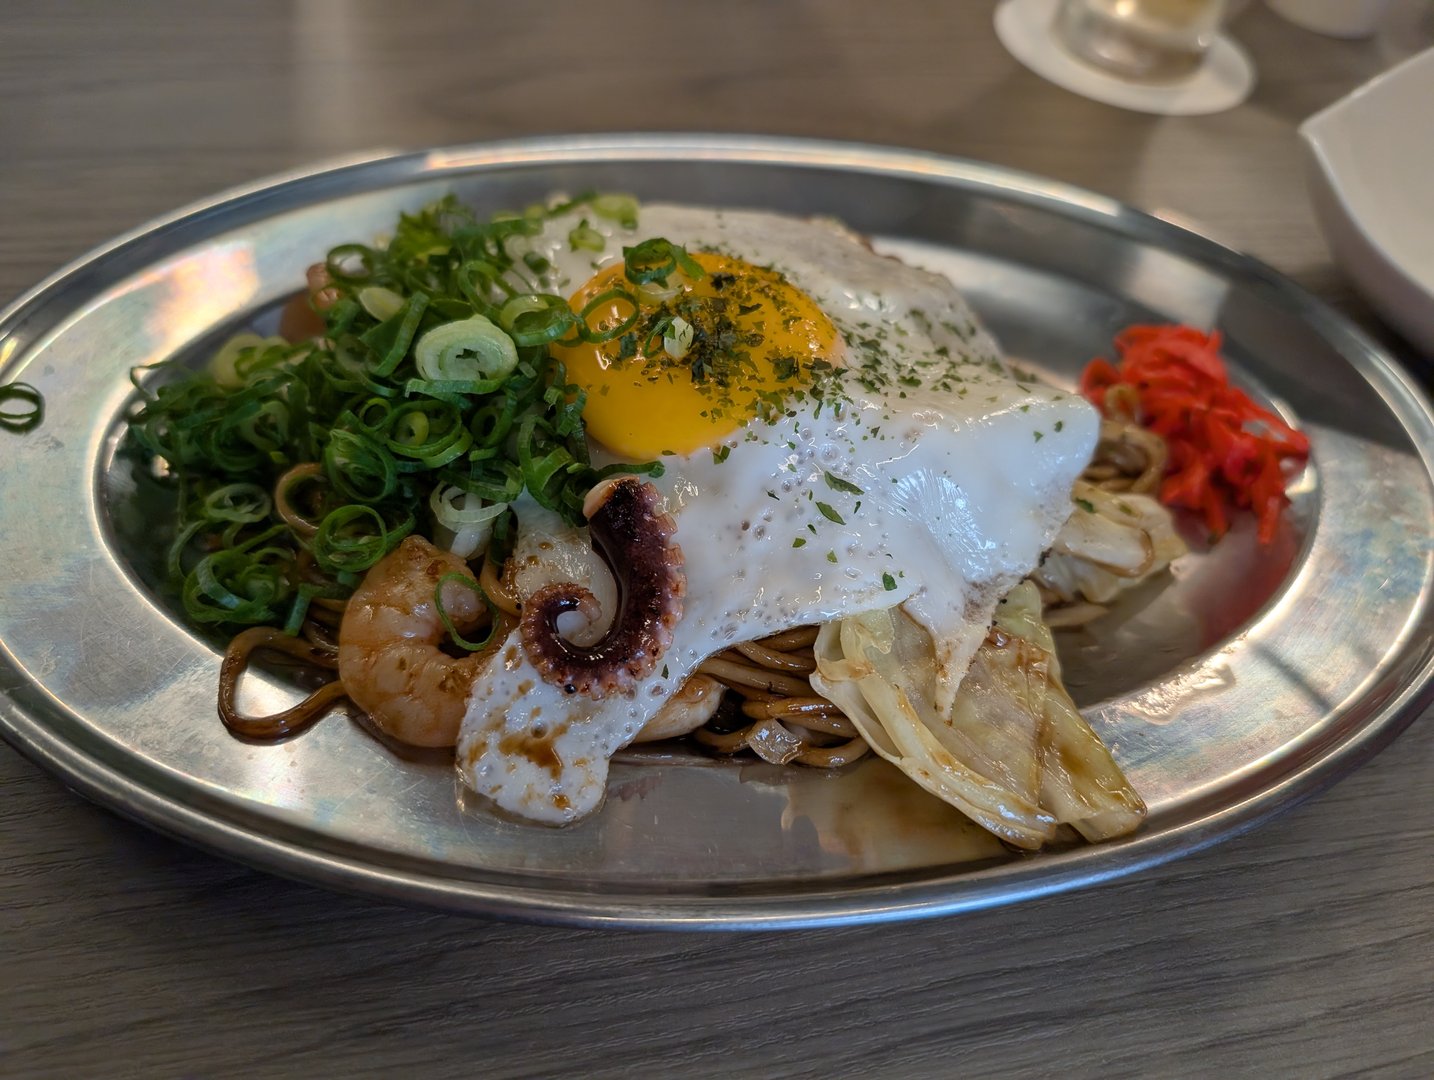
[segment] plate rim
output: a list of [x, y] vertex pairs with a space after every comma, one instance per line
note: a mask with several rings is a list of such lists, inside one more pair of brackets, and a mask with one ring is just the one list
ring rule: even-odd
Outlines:
[[[1374, 715], [1254, 795], [1189, 821], [1122, 841], [1003, 864], [977, 876], [964, 872], [811, 879], [818, 888], [802, 891], [800, 880], [782, 881], [773, 895], [740, 894], [730, 887], [706, 896], [627, 893], [625, 885], [604, 886], [602, 892], [488, 883], [387, 868], [243, 827], [243, 820], [210, 813], [129, 779], [109, 763], [51, 732], [15, 699], [10, 652], [0, 641], [0, 737], [82, 795], [166, 835], [279, 875], [369, 896], [501, 918], [569, 925], [677, 929], [755, 929], [830, 926], [952, 914], [1089, 886], [1144, 870], [1248, 830], [1337, 781], [1383, 749], [1434, 701], [1434, 649], [1426, 648]], [[1206, 236], [1095, 192], [1004, 166], [947, 155], [865, 143], [772, 136], [681, 134], [587, 134], [488, 141], [412, 151], [379, 150], [335, 157], [232, 187], [152, 219], [77, 257], [0, 309], [0, 339], [67, 283], [144, 241], [207, 214], [254, 207], [358, 170], [409, 176], [466, 174], [502, 164], [628, 160], [720, 160], [738, 163], [835, 168], [950, 185], [973, 185], [1019, 201], [1059, 205], [1066, 217], [1105, 219], [1108, 225], [1186, 257], [1254, 279], [1273, 291], [1375, 389], [1413, 441], [1427, 474], [1434, 479], [1434, 410], [1411, 375], [1350, 320], [1268, 265]], [[821, 886], [856, 881], [837, 890]]]

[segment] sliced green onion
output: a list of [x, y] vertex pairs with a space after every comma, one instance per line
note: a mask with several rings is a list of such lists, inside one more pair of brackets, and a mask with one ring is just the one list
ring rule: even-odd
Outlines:
[[[636, 298], [630, 293], [624, 290], [615, 288], [603, 292], [585, 304], [578, 314], [578, 330], [584, 340], [593, 343], [602, 343], [616, 338], [632, 329], [640, 318], [640, 311]], [[601, 329], [594, 329], [587, 320], [591, 315], [606, 305], [624, 303], [631, 306], [632, 310], [630, 314], [612, 326]]]
[[367, 313], [382, 323], [399, 313], [404, 303], [404, 297], [388, 288], [381, 286], [368, 286], [358, 292], [357, 299]]
[[266, 338], [251, 332], [243, 332], [230, 337], [214, 354], [208, 366], [210, 372], [217, 384], [225, 389], [235, 389], [244, 385], [244, 378], [236, 369], [237, 362], [246, 351], [265, 348], [271, 345], [282, 345], [287, 347], [288, 343], [278, 338]]
[[314, 365], [317, 370], [319, 383], [325, 388], [339, 394], [346, 394], [358, 392], [365, 388], [366, 371], [364, 359], [357, 350], [348, 348], [345, 343], [336, 342], [326, 358], [328, 362]]
[[594, 197], [589, 204], [594, 213], [605, 219], [616, 221], [625, 228], [632, 229], [637, 227], [639, 202], [631, 196], [622, 194], [606, 194]]
[[252, 385], [255, 374], [269, 373], [286, 380], [290, 373], [276, 370], [301, 362], [311, 349], [307, 344], [292, 345], [280, 337], [260, 339], [258, 343], [239, 350], [233, 362], [234, 373], [243, 383]]
[[650, 461], [643, 463], [617, 463], [605, 466], [595, 471], [594, 476], [594, 483], [611, 476], [629, 474], [647, 475], [657, 479], [665, 474], [665, 467], [660, 461]]
[[227, 539], [233, 550], [256, 552], [261, 548], [272, 553], [280, 551], [270, 543], [287, 532], [285, 525], [273, 525], [251, 536], [242, 542], [237, 541], [237, 530], [242, 529], [242, 523], [234, 523], [227, 527], [232, 533]]
[[338, 302], [331, 307], [324, 314], [327, 335], [332, 339], [336, 339], [340, 336], [349, 332], [362, 311], [361, 306], [351, 296], [341, 296]]
[[513, 425], [517, 411], [517, 405], [510, 399], [502, 402], [486, 404], [474, 412], [469, 422], [469, 427], [474, 436], [476, 444], [481, 447], [496, 448], [506, 437]]
[[676, 317], [672, 321], [668, 331], [662, 338], [664, 350], [675, 359], [681, 359], [686, 356], [694, 340], [695, 328], [680, 317]]
[[344, 244], [330, 250], [325, 265], [330, 278], [336, 283], [343, 285], [351, 285], [369, 280], [374, 274], [376, 265], [380, 260], [380, 253], [365, 245], [359, 244]]
[[274, 400], [255, 402], [231, 419], [233, 429], [249, 444], [262, 452], [273, 453], [278, 451], [289, 439], [290, 410], [286, 403]]
[[440, 468], [468, 451], [474, 438], [462, 419], [459, 408], [440, 401], [410, 403], [394, 413], [384, 445], [396, 454], [417, 460], [427, 469]]
[[578, 321], [568, 304], [562, 297], [549, 294], [525, 294], [509, 300], [499, 312], [498, 321], [502, 328], [510, 334], [516, 346], [523, 347], [542, 345], [562, 338]]
[[673, 245], [664, 239], [654, 238], [631, 247], [623, 247], [625, 275], [635, 286], [655, 281], [665, 285], [669, 275], [675, 271], [677, 266], [676, 254]]
[[700, 281], [707, 276], [705, 269], [696, 260], [692, 258], [683, 246], [676, 246], [676, 255], [678, 268], [684, 276], [693, 281]]
[[249, 523], [260, 521], [268, 516], [272, 503], [269, 493], [257, 484], [249, 483], [232, 483], [219, 488], [207, 495], [204, 501], [204, 511], [211, 519], [223, 521]]
[[430, 425], [428, 418], [423, 412], [410, 412], [396, 419], [392, 426], [392, 435], [387, 441], [391, 449], [402, 450], [422, 443], [426, 440]]
[[347, 411], [341, 414], [338, 419], [340, 424], [355, 425], [369, 431], [378, 431], [387, 425], [395, 411], [392, 401], [379, 397], [373, 397], [357, 406], [357, 411]]
[[430, 498], [430, 506], [437, 521], [445, 527], [455, 531], [464, 528], [490, 522], [506, 509], [508, 503], [497, 503], [484, 505], [482, 500], [472, 495], [463, 488], [453, 485], [435, 487]]
[[590, 226], [585, 218], [581, 223], [569, 231], [568, 238], [570, 249], [575, 252], [581, 250], [596, 252], [602, 252], [606, 246], [606, 239], [600, 232]]
[[646, 306], [660, 308], [679, 295], [682, 291], [681, 278], [673, 276], [664, 283], [650, 282], [635, 286], [634, 290], [640, 302]]
[[183, 579], [182, 560], [185, 549], [194, 536], [210, 523], [200, 518], [180, 528], [169, 548], [166, 557], [166, 569], [171, 580], [176, 582]]
[[517, 350], [512, 338], [482, 314], [469, 319], [442, 325], [428, 331], [419, 339], [415, 348], [415, 362], [419, 373], [424, 379], [438, 381], [461, 380], [502, 379], [512, 372], [518, 362]]
[[440, 380], [410, 379], [404, 383], [404, 392], [406, 396], [421, 395], [435, 398], [462, 407], [466, 404], [463, 400], [463, 395], [480, 396], [492, 393], [502, 385], [502, 381], [497, 379], [481, 380]]
[[393, 537], [380, 512], [367, 505], [349, 504], [332, 511], [324, 517], [313, 540], [313, 554], [316, 563], [325, 571], [356, 573], [367, 570], [381, 559], [401, 537]]
[[456, 485], [435, 487], [430, 499], [430, 507], [439, 528], [453, 534], [444, 546], [453, 553], [463, 558], [469, 558], [486, 546], [491, 538], [494, 521], [505, 513], [509, 504], [505, 501], [487, 503], [480, 497]]
[[284, 633], [293, 636], [299, 633], [307, 616], [309, 606], [313, 597], [313, 591], [306, 585], [299, 588], [294, 597], [283, 628]]
[[485, 502], [511, 502], [523, 491], [523, 482], [520, 470], [514, 463], [505, 461], [491, 463], [492, 467], [473, 474], [463, 475], [456, 469], [451, 469], [445, 477], [446, 482], [454, 483]]
[[670, 274], [678, 270], [689, 279], [699, 280], [705, 277], [705, 271], [686, 251], [684, 247], [672, 243], [664, 238], [652, 238], [632, 247], [623, 247], [625, 275], [633, 284], [638, 285], [654, 282], [666, 285]]
[[0, 428], [17, 433], [25, 433], [38, 427], [42, 421], [44, 410], [43, 396], [34, 386], [23, 382], [13, 382], [0, 387]]
[[479, 313], [486, 313], [492, 309], [491, 293], [494, 289], [507, 296], [513, 296], [517, 290], [503, 278], [503, 268], [485, 259], [471, 259], [463, 264], [454, 276], [454, 280], [461, 293], [472, 303]]
[[436, 322], [447, 322], [458, 321], [472, 317], [476, 313], [487, 314], [486, 310], [482, 312], [475, 311], [475, 306], [466, 299], [436, 297], [431, 299], [427, 310], [429, 316], [437, 316]]
[[334, 489], [345, 497], [361, 502], [378, 502], [388, 498], [396, 492], [398, 471], [392, 457], [386, 448], [370, 436], [337, 428], [331, 434], [323, 456], [325, 473]]
[[282, 550], [271, 548], [252, 553], [236, 549], [221, 550], [204, 557], [188, 575], [182, 593], [182, 599], [187, 615], [196, 622], [204, 624], [223, 623], [254, 625], [274, 621], [291, 594], [281, 560]]
[[[444, 574], [435, 585], [434, 599], [435, 607], [445, 628], [454, 644], [471, 652], [480, 651], [492, 644], [499, 626], [498, 611], [496, 606], [486, 595], [479, 584], [471, 576], [455, 572]], [[471, 642], [459, 633], [447, 611], [442, 599], [443, 585], [450, 582], [459, 584], [474, 591], [483, 601], [488, 608], [490, 616], [490, 627], [488, 635], [480, 642]]]
[[501, 309], [498, 316], [498, 322], [502, 329], [511, 333], [515, 320], [520, 316], [524, 314], [546, 310], [547, 304], [539, 294], [524, 294], [516, 296], [505, 304]]
[[[316, 597], [344, 600], [371, 565], [433, 511], [429, 528], [454, 529], [449, 550], [504, 549], [516, 528], [510, 504], [526, 491], [571, 524], [582, 524], [582, 499], [598, 478], [616, 472], [660, 472], [657, 463], [592, 466], [583, 424], [586, 391], [570, 383], [549, 345], [611, 340], [638, 325], [638, 291], [661, 290], [657, 280], [613, 290], [579, 317], [564, 298], [525, 287], [528, 277], [552, 269], [528, 244], [557, 214], [591, 211], [572, 239], [595, 250], [604, 245], [602, 218], [634, 226], [638, 207], [630, 197], [582, 195], [561, 205], [530, 208], [529, 216], [480, 220], [451, 197], [401, 218], [389, 239], [372, 245], [348, 244], [332, 249], [326, 263], [338, 298], [325, 312], [323, 337], [297, 345], [250, 335], [225, 343], [204, 373], [165, 363], [132, 375], [141, 397], [129, 418], [131, 436], [178, 495], [177, 520], [166, 560], [194, 621], [237, 627], [260, 622], [298, 631]], [[317, 505], [306, 505], [299, 527], [275, 516], [272, 488], [285, 471], [307, 464]], [[44, 400], [31, 386], [0, 387], [0, 425], [26, 431], [39, 423]], [[680, 249], [662, 243], [645, 269], [687, 272], [696, 264]], [[646, 329], [680, 341], [681, 328], [670, 315]]]
[[360, 336], [360, 341], [367, 345], [379, 362], [372, 369], [373, 376], [386, 377], [392, 374], [406, 355], [417, 331], [429, 299], [426, 293], [416, 291], [404, 304], [400, 311]]

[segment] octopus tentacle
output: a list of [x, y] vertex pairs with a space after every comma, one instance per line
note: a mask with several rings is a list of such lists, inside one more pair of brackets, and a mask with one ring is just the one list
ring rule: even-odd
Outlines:
[[597, 602], [588, 590], [573, 582], [552, 584], [534, 593], [524, 604], [520, 632], [525, 651], [544, 679], [562, 686], [566, 692], [601, 698], [616, 692], [629, 692], [638, 680], [650, 674], [671, 643], [673, 628], [681, 616], [685, 585], [681, 547], [672, 540], [677, 525], [670, 515], [659, 512], [660, 495], [653, 485], [634, 476], [618, 476], [602, 482], [592, 488], [584, 504], [594, 549], [612, 571], [618, 590], [618, 610], [606, 634], [592, 645], [579, 646], [558, 634], [557, 617], [575, 609], [591, 620], [596, 614]]

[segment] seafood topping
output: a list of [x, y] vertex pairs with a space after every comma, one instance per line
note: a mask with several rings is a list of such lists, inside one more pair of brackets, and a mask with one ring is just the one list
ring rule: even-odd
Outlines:
[[578, 645], [559, 634], [558, 617], [575, 610], [591, 622], [599, 616], [597, 601], [588, 589], [572, 581], [543, 587], [526, 602], [521, 625], [522, 642], [532, 662], [547, 681], [561, 685], [566, 692], [600, 698], [615, 692], [628, 692], [638, 680], [651, 673], [671, 642], [673, 627], [681, 616], [685, 584], [681, 549], [672, 539], [676, 526], [672, 518], [659, 510], [661, 496], [654, 486], [629, 475], [605, 480], [593, 488], [584, 505], [594, 549], [609, 567], [618, 586], [618, 608], [607, 632], [592, 645]]

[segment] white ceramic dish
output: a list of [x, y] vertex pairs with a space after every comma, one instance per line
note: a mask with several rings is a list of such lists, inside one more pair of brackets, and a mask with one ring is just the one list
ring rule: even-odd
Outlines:
[[1434, 356], [1434, 179], [1434, 48], [1404, 62], [1304, 122], [1299, 130], [1309, 156], [1309, 184], [1319, 222], [1336, 258], [1361, 293], [1384, 318], [1430, 356]]

